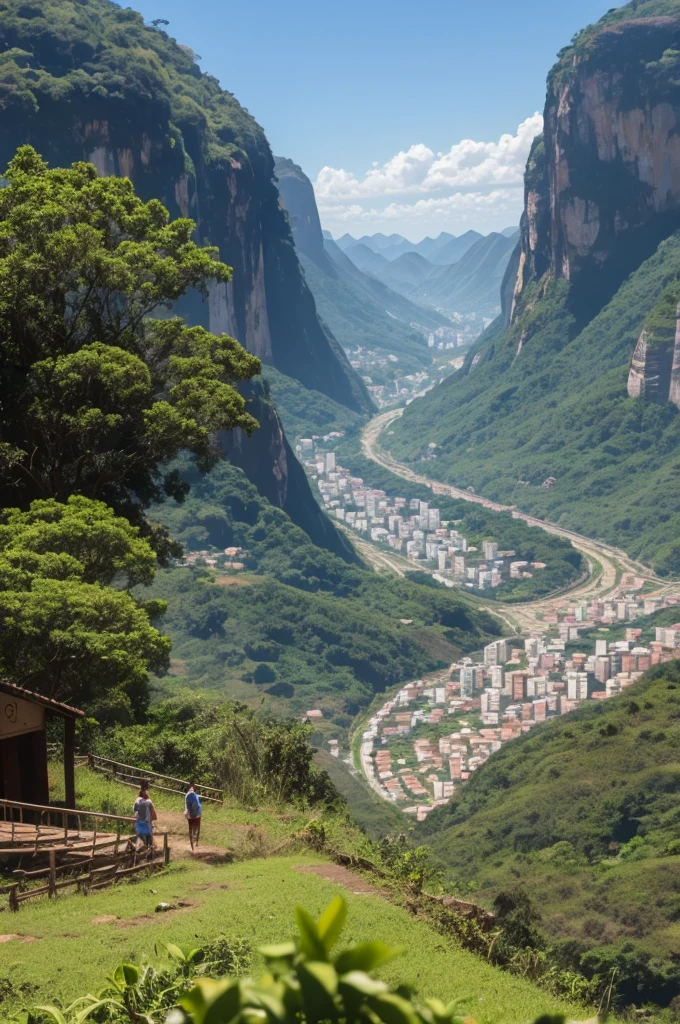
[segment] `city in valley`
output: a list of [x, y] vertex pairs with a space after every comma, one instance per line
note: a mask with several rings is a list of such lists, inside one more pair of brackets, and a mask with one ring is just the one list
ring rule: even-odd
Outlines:
[[[643, 617], [680, 605], [680, 595], [667, 591], [655, 596], [647, 580], [626, 573], [605, 597], [545, 607], [540, 626], [523, 639], [516, 637], [492, 642], [476, 656], [464, 658], [432, 676], [411, 681], [389, 696], [364, 725], [354, 769], [360, 769], [375, 792], [418, 821], [451, 799], [462, 784], [500, 747], [546, 721], [568, 713], [585, 701], [601, 701], [622, 692], [651, 667], [680, 657], [680, 606], [676, 623], [669, 626], [650, 626]], [[337, 520], [375, 546], [404, 557], [446, 587], [466, 587], [476, 593], [493, 590], [512, 577], [528, 577], [548, 566], [515, 559], [515, 551], [502, 551], [491, 538], [478, 550], [428, 502], [407, 496], [390, 498], [383, 490], [374, 489], [340, 465], [331, 446], [343, 436], [334, 433], [323, 438], [300, 439], [297, 451], [325, 507]], [[338, 740], [329, 740], [330, 754], [340, 756]], [[310, 721], [322, 713], [311, 710]]]

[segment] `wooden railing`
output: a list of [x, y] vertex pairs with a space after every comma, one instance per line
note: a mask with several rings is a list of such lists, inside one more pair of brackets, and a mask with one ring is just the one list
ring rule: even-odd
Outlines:
[[10, 841], [14, 841], [16, 832], [15, 826], [26, 823], [43, 825], [47, 824], [45, 818], [47, 814], [53, 819], [61, 820], [61, 825], [66, 839], [75, 829], [69, 825], [69, 818], [76, 820], [75, 831], [79, 834], [82, 830], [82, 820], [86, 818], [116, 823], [116, 832], [120, 834], [121, 826], [135, 823], [136, 818], [95, 811], [65, 808], [48, 805], [40, 805], [4, 799], [0, 799], [0, 808], [1, 820], [11, 824]]
[[[92, 770], [99, 771], [130, 787], [138, 788], [141, 781], [148, 781], [157, 791], [185, 795], [190, 782], [149, 770], [125, 764], [98, 755], [88, 754], [87, 761], [79, 760], [79, 765], [87, 764]], [[223, 800], [223, 791], [219, 788], [195, 783], [195, 789], [201, 800], [222, 804]], [[164, 784], [172, 782], [173, 786], [168, 786]]]
[[[135, 818], [96, 811], [57, 807], [0, 799], [0, 819], [8, 826], [1, 830], [2, 840], [10, 845], [2, 848], [3, 854], [47, 855], [47, 864], [32, 870], [17, 869], [13, 873], [15, 881], [0, 887], [0, 894], [8, 896], [10, 909], [15, 911], [27, 900], [43, 895], [54, 898], [61, 889], [77, 887], [85, 892], [105, 886], [144, 870], [153, 873], [169, 863], [170, 853], [167, 830], [160, 833], [162, 845], [161, 851], [136, 849], [134, 834], [121, 835], [124, 828], [135, 824]], [[108, 824], [108, 831], [83, 829], [83, 821]], [[46, 884], [30, 887], [31, 883], [44, 879]], [[71, 859], [57, 864], [57, 855]], [[56, 818], [62, 825], [52, 824]], [[75, 877], [60, 877], [69, 873]]]

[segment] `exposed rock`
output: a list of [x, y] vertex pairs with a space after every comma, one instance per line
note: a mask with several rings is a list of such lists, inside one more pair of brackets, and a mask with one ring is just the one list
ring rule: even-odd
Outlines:
[[[35, 53], [32, 64], [43, 77], [25, 81], [34, 90], [34, 102], [23, 105], [20, 116], [0, 89], [0, 163], [5, 167], [20, 144], [31, 143], [53, 167], [84, 159], [94, 163], [100, 174], [129, 177], [143, 199], [158, 198], [174, 217], [187, 216], [197, 220], [199, 241], [217, 246], [222, 260], [233, 267], [233, 282], [211, 294], [206, 303], [198, 295], [185, 299], [180, 312], [207, 327], [229, 333], [265, 362], [356, 411], [367, 412], [373, 407], [367, 392], [334, 338], [320, 321], [295, 254], [290, 230], [274, 181], [274, 161], [263, 131], [232, 95], [220, 89], [214, 79], [206, 75], [165, 35], [145, 26], [141, 15], [98, 0], [64, 0], [63, 17], [73, 38], [67, 47], [58, 26], [32, 15], [18, 0], [8, 0], [0, 29], [0, 49]], [[143, 44], [175, 79], [175, 99], [163, 78], [154, 79], [155, 64], [151, 61], [142, 96], [129, 84], [110, 92], [97, 83], [124, 59], [116, 46], [121, 30], [130, 38], [129, 51]], [[181, 83], [197, 80], [203, 92], [198, 105], [189, 88], [181, 95]], [[64, 79], [76, 72], [81, 76], [79, 88], [68, 90]], [[7, 59], [0, 73], [10, 83], [13, 61]]]
[[535, 144], [527, 167], [520, 261], [511, 319], [521, 316], [527, 285], [545, 276], [568, 279], [574, 286], [574, 310], [590, 318], [605, 303], [624, 277], [680, 225], [680, 79], [666, 63], [680, 47], [680, 17], [623, 19], [615, 12], [584, 33], [564, 52], [549, 78], [543, 135]]
[[642, 398], [662, 405], [670, 402], [680, 408], [680, 303], [674, 306], [674, 313], [670, 316], [667, 308], [672, 296], [666, 295], [652, 312], [634, 350], [628, 380], [628, 395], [633, 398]]

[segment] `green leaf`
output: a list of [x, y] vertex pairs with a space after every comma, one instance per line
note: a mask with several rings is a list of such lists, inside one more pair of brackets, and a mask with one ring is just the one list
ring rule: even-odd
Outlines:
[[240, 989], [238, 981], [234, 979], [226, 981], [216, 981], [212, 979], [201, 979], [186, 993], [179, 999], [179, 1005], [191, 1014], [194, 1024], [224, 1024], [235, 1016], [240, 1008]]
[[113, 976], [114, 982], [118, 985], [128, 988], [137, 985], [141, 977], [141, 971], [136, 965], [128, 963], [120, 963], [116, 969]]
[[298, 966], [298, 975], [301, 987], [304, 1004], [304, 1015], [311, 1024], [324, 1020], [336, 1020], [338, 1016], [338, 1009], [334, 998], [337, 992], [338, 980], [335, 970], [329, 963], [308, 961]]
[[325, 946], [320, 936], [316, 923], [312, 917], [304, 908], [298, 907], [296, 911], [296, 918], [300, 934], [300, 949], [306, 959], [314, 961], [327, 961], [327, 955]]
[[67, 1024], [66, 1019], [61, 1011], [57, 1007], [49, 1005], [36, 1006], [36, 1009], [52, 1017], [57, 1024]]
[[405, 947], [391, 947], [379, 940], [358, 944], [341, 953], [335, 960], [335, 964], [338, 974], [344, 975], [352, 971], [363, 971], [368, 972], [376, 969], [400, 955], [405, 951]]
[[325, 948], [329, 952], [338, 940], [343, 930], [347, 915], [347, 905], [342, 896], [337, 896], [325, 910], [318, 922], [318, 933], [324, 944]]
[[182, 948], [172, 943], [166, 945], [167, 951], [172, 958], [181, 962], [186, 962], [186, 955]]
[[296, 953], [296, 947], [293, 941], [285, 943], [277, 944], [260, 947], [258, 951], [268, 960], [280, 960], [293, 957]]
[[411, 1004], [397, 995], [388, 992], [378, 996], [369, 998], [368, 1002], [371, 1008], [385, 1024], [420, 1024], [418, 1016]]
[[368, 974], [362, 971], [352, 971], [339, 978], [339, 988], [342, 994], [349, 989], [353, 989], [365, 996], [377, 995], [388, 991], [388, 985], [384, 982], [373, 978]]

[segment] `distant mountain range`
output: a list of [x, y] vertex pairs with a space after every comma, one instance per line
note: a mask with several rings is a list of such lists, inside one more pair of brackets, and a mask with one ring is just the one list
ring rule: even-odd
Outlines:
[[355, 239], [347, 233], [335, 243], [358, 268], [419, 305], [433, 307], [446, 314], [475, 314], [493, 319], [501, 310], [500, 289], [510, 259], [519, 239], [519, 228], [507, 228], [502, 232], [484, 236], [472, 230], [458, 237], [443, 232], [435, 239], [429, 237], [415, 244], [400, 236], [379, 234]]
[[[337, 240], [338, 246], [349, 255], [355, 246], [362, 246], [383, 257], [386, 261], [390, 262], [407, 253], [416, 253], [436, 265], [447, 265], [458, 261], [472, 245], [483, 237], [479, 232], [471, 230], [457, 237], [447, 232], [442, 232], [435, 238], [427, 237], [415, 244], [401, 235], [393, 234], [389, 236], [379, 233], [371, 236], [365, 235], [357, 240], [347, 233]], [[506, 229], [514, 233], [518, 228]]]
[[[275, 167], [279, 190], [290, 220], [298, 256], [313, 294], [319, 314], [347, 350], [359, 345], [397, 355], [399, 373], [409, 373], [431, 365], [431, 354], [427, 347], [427, 334], [441, 326], [450, 325], [450, 321], [440, 313], [416, 304], [372, 275], [365, 273], [321, 227], [312, 184], [300, 167], [288, 159], [277, 157]], [[367, 253], [379, 261], [380, 256], [366, 246]]]

